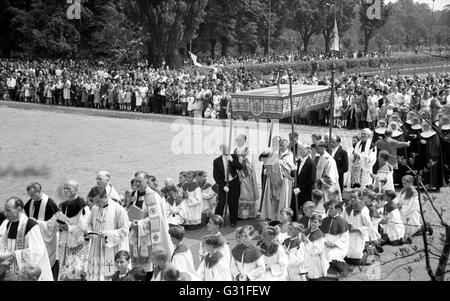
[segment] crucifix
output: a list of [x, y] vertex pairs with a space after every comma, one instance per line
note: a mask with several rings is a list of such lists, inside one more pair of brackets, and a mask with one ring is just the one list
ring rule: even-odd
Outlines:
[[108, 267], [108, 272], [110, 273], [111, 272], [110, 269], [113, 265], [111, 262], [109, 262], [105, 265]]

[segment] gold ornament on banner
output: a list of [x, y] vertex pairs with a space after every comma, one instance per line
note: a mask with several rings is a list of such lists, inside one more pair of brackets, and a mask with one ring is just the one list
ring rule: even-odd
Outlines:
[[81, 0], [67, 0], [67, 4], [71, 4], [68, 8], [66, 14], [68, 19], [71, 20], [76, 19], [80, 20], [81, 18]]
[[376, 19], [381, 20], [381, 0], [365, 0], [365, 3], [368, 4], [373, 4], [369, 6], [366, 13], [367, 18], [370, 20]]

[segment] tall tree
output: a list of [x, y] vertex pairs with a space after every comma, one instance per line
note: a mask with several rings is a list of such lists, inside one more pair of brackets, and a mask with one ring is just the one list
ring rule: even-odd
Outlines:
[[321, 19], [323, 18], [322, 13], [320, 6], [321, 6], [319, 1], [297, 0], [293, 0], [290, 4], [291, 11], [294, 11], [293, 16], [289, 23], [290, 27], [300, 33], [303, 43], [303, 49], [305, 53], [307, 53], [310, 40], [313, 35], [320, 32], [322, 23]]
[[246, 50], [255, 55], [257, 49], [260, 44], [258, 23], [263, 13], [263, 8], [259, 1], [251, 0], [242, 0], [237, 2], [238, 10], [236, 19], [235, 36], [235, 40], [237, 45], [238, 53], [241, 54]]
[[80, 40], [80, 36], [75, 23], [67, 21], [66, 10], [66, 3], [56, 0], [39, 1], [37, 0], [21, 1], [23, 5], [10, 7], [9, 10], [13, 16], [10, 25], [10, 34], [15, 37], [16, 42], [24, 52], [30, 56], [47, 57], [65, 57], [74, 54], [78, 49], [78, 44]]
[[234, 39], [236, 20], [236, 16], [237, 12], [236, 3], [224, 0], [209, 0], [205, 10], [206, 15], [202, 24], [201, 24], [199, 33], [202, 40], [207, 42], [209, 44], [211, 57], [215, 57], [215, 50], [217, 43], [221, 43], [221, 55], [226, 56], [229, 47], [232, 43]]
[[[160, 66], [164, 60], [169, 67], [176, 67], [181, 64], [181, 60], [179, 51], [187, 39], [186, 32], [194, 33], [203, 17], [205, 8], [208, 0], [133, 0], [129, 1], [131, 18], [143, 26], [148, 33], [150, 38], [147, 42], [149, 57], [149, 61], [155, 66]], [[196, 10], [191, 8], [196, 6]]]
[[392, 4], [385, 5], [383, 0], [381, 0], [381, 19], [369, 19], [367, 16], [367, 10], [372, 4], [362, 1], [360, 8], [359, 15], [363, 33], [364, 33], [364, 51], [367, 53], [369, 49], [369, 45], [370, 41], [374, 36], [378, 30], [384, 26], [387, 22], [389, 17], [391, 8], [392, 8]]

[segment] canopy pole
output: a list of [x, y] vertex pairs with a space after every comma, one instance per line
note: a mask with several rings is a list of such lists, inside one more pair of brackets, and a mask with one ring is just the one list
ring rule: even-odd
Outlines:
[[[224, 213], [224, 217], [223, 215], [224, 220], [224, 224], [227, 225], [228, 223], [228, 202], [229, 192], [226, 192], [225, 196]], [[226, 155], [230, 156], [231, 154], [231, 148], [233, 129], [233, 118], [231, 118], [230, 123], [229, 137], [228, 144], [228, 154]], [[227, 161], [228, 169], [227, 167], [226, 180], [226, 185], [229, 189], [229, 183], [230, 165], [230, 161]]]
[[329, 123], [330, 121], [329, 130], [329, 150], [331, 153], [331, 144], [332, 136], [334, 121], [334, 107], [335, 87], [335, 79], [334, 81], [335, 73], [335, 63], [332, 64], [331, 75], [331, 89], [330, 108], [330, 112]]
[[[292, 83], [293, 81], [292, 70], [289, 70], [289, 79], [290, 91], [289, 95], [290, 99], [291, 115], [291, 126], [292, 138], [294, 142], [293, 149], [293, 160], [294, 166], [297, 166], [296, 160], [297, 154], [297, 146], [295, 143], [295, 137], [294, 132], [295, 134], [294, 123], [294, 119], [293, 98], [293, 90]], [[299, 212], [298, 199], [298, 195], [294, 193], [294, 198], [296, 213], [296, 219], [298, 216]], [[298, 187], [297, 186], [297, 171], [295, 168], [295, 172], [293, 177], [294, 179], [294, 188]]]

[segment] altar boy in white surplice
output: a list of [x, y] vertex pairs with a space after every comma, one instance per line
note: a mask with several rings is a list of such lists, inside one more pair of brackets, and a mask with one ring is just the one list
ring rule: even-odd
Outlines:
[[127, 214], [124, 208], [107, 196], [106, 190], [101, 188], [95, 187], [89, 193], [88, 197], [94, 199], [95, 203], [93, 207], [87, 224], [88, 234], [90, 241], [89, 255], [87, 277], [87, 281], [102, 281], [109, 280], [115, 272], [114, 265], [114, 257], [116, 253], [122, 250], [129, 251], [128, 237], [130, 224]]
[[13, 269], [16, 273], [25, 266], [30, 265], [37, 265], [42, 270], [40, 281], [53, 281], [53, 276], [48, 255], [47, 250], [42, 237], [40, 228], [37, 222], [27, 217], [23, 212], [24, 205], [22, 201], [16, 197], [12, 197], [5, 202], [5, 213], [7, 218], [0, 227], [0, 249], [5, 248], [15, 253], [15, 263]]

